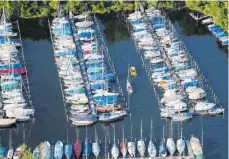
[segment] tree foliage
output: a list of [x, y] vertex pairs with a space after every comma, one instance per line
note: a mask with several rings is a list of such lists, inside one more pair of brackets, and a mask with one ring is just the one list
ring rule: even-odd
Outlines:
[[215, 23], [221, 27], [226, 31], [228, 32], [228, 2], [220, 1], [202, 1], [198, 0], [192, 1], [186, 0], [186, 5], [189, 9], [198, 11], [204, 13], [206, 15], [210, 16], [214, 19]]

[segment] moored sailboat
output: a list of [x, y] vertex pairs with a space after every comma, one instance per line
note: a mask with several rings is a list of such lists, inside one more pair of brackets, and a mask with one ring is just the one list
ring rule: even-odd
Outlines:
[[142, 131], [143, 133], [142, 126], [142, 119], [141, 122], [141, 132], [140, 130], [141, 134], [141, 138], [137, 143], [137, 149], [141, 157], [144, 157], [144, 152], [145, 154], [146, 148], [145, 143], [143, 139], [143, 136]]
[[114, 141], [113, 145], [111, 149], [111, 154], [114, 159], [117, 159], [119, 155], [119, 150], [117, 146], [116, 147], [115, 138], [115, 127], [113, 127], [114, 131]]
[[98, 141], [98, 137], [96, 129], [96, 126], [95, 128], [95, 141], [96, 142], [92, 143], [92, 151], [93, 153], [96, 157], [97, 158], [100, 152], [100, 147]]
[[132, 141], [132, 122], [131, 124], [131, 141], [127, 143], [127, 149], [130, 156], [131, 157], [133, 158], [134, 156], [135, 158], [136, 148], [135, 142]]
[[153, 125], [152, 120], [151, 118], [151, 127], [150, 140], [148, 144], [148, 146], [147, 150], [150, 157], [156, 157], [157, 153], [157, 151], [152, 139], [153, 138], [152, 135], [153, 131], [153, 127], [152, 123]]

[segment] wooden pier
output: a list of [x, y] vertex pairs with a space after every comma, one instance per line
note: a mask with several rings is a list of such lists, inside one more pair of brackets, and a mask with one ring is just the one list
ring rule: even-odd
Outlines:
[[205, 16], [201, 16], [199, 17], [194, 15], [194, 13], [190, 12], [189, 15], [194, 19], [197, 21], [202, 20], [209, 17], [210, 16], [203, 15]]

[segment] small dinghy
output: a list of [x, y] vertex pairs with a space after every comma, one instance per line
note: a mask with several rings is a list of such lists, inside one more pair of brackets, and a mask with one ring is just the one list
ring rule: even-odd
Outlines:
[[62, 159], [63, 155], [63, 143], [61, 141], [57, 141], [55, 145], [54, 152], [54, 158], [57, 159]]
[[133, 89], [129, 80], [127, 80], [126, 87], [128, 93], [130, 96], [133, 92]]
[[130, 73], [132, 77], [136, 77], [137, 75], [137, 74], [136, 70], [134, 66], [133, 66], [131, 67], [130, 68]]
[[71, 159], [73, 151], [72, 145], [70, 144], [66, 145], [64, 147], [64, 152], [66, 159]]

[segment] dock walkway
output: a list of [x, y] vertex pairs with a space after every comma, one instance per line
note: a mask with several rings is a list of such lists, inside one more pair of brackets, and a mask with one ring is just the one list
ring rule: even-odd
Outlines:
[[194, 15], [194, 13], [190, 12], [189, 15], [194, 19], [197, 21], [201, 20], [205, 18], [206, 18], [210, 17], [205, 15], [204, 16], [200, 16], [200, 17]]
[[86, 68], [85, 65], [80, 47], [80, 43], [79, 43], [78, 39], [76, 39], [77, 32], [74, 24], [74, 20], [72, 19], [70, 19], [71, 28], [73, 33], [73, 39], [77, 49], [79, 63], [81, 71], [82, 77], [83, 75], [83, 80], [85, 85], [86, 93], [89, 101], [89, 105], [92, 111], [92, 114], [96, 114], [95, 104], [94, 103], [91, 89], [89, 81], [87, 74]]

